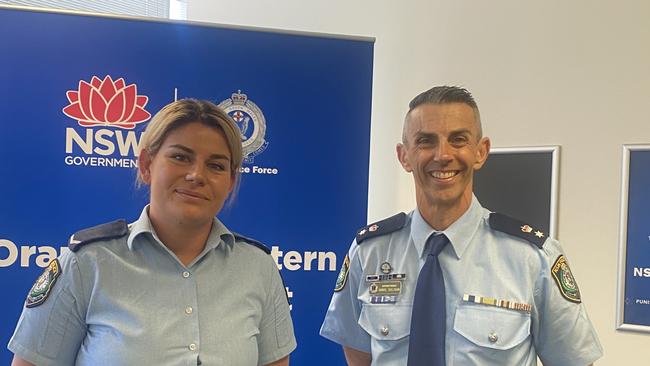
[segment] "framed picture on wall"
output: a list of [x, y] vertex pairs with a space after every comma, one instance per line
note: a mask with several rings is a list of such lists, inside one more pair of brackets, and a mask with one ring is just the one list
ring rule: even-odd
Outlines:
[[623, 145], [623, 153], [619, 239], [619, 258], [617, 286], [618, 290], [617, 303], [617, 329], [645, 332], [650, 332], [650, 145]]
[[526, 222], [530, 225], [546, 233], [551, 237], [556, 237], [559, 161], [560, 146], [544, 146], [540, 147], [517, 147], [493, 148], [484, 166], [474, 174], [474, 192], [482, 205], [492, 211], [504, 214]]

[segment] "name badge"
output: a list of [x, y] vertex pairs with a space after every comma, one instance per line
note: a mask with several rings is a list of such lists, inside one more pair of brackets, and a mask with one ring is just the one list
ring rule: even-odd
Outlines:
[[372, 282], [369, 287], [369, 291], [371, 295], [398, 295], [401, 293], [402, 285], [402, 281], [378, 281], [376, 282]]

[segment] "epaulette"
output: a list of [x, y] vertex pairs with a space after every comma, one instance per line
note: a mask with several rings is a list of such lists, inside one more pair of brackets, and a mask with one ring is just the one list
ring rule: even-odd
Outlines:
[[507, 234], [521, 238], [526, 240], [533, 244], [541, 250], [547, 238], [545, 233], [538, 229], [532, 227], [524, 222], [499, 213], [491, 213], [489, 217], [489, 224], [492, 229], [503, 232]]
[[90, 228], [82, 230], [72, 235], [68, 245], [70, 250], [74, 252], [78, 251], [83, 246], [90, 243], [101, 240], [107, 240], [122, 237], [128, 233], [128, 226], [125, 220], [121, 219], [115, 221], [103, 224]]
[[356, 239], [356, 243], [359, 244], [365, 240], [370, 238], [379, 236], [387, 234], [398, 230], [404, 227], [406, 221], [407, 215], [402, 212], [393, 216], [366, 226], [357, 231]]
[[258, 241], [253, 239], [234, 232], [232, 233], [234, 237], [236, 241], [242, 241], [246, 243], [254, 246], [262, 250], [268, 254], [270, 254], [271, 250], [265, 245]]

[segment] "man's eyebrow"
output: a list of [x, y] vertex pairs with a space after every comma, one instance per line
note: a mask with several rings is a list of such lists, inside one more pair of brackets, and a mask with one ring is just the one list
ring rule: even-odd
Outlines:
[[[438, 134], [434, 132], [430, 132], [421, 130], [415, 132], [414, 136], [417, 137], [436, 137]], [[470, 129], [466, 128], [463, 128], [459, 129], [450, 131], [449, 135], [470, 134], [471, 136], [472, 132]]]
[[471, 129], [463, 128], [461, 129], [454, 130], [450, 132], [450, 135], [469, 134], [471, 135], [472, 133]]
[[437, 135], [436, 133], [419, 130], [415, 132], [414, 137], [436, 137]]

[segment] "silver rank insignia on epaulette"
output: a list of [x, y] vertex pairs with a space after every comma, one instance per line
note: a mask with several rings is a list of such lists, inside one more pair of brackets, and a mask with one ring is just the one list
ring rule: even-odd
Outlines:
[[495, 230], [503, 232], [507, 234], [521, 238], [533, 244], [541, 250], [547, 238], [545, 233], [541, 230], [519, 220], [497, 213], [491, 213], [488, 220], [491, 228]]
[[403, 228], [408, 218], [406, 214], [403, 213], [399, 213], [383, 220], [368, 225], [358, 230], [355, 239], [357, 244], [359, 245], [367, 239], [389, 234]]
[[82, 241], [77, 240], [74, 238], [74, 234], [72, 235], [71, 235], [68, 242], [69, 242], [69, 245], [75, 245], [80, 243]]
[[366, 234], [366, 233], [370, 233], [375, 232], [380, 228], [379, 225], [375, 224], [372, 225], [366, 228], [361, 229], [358, 233], [359, 236], [362, 236]]
[[533, 229], [532, 227], [526, 224], [520, 227], [521, 231], [528, 234], [533, 232], [534, 230], [534, 235], [539, 238], [543, 238], [545, 236], [543, 232], [542, 231]]

